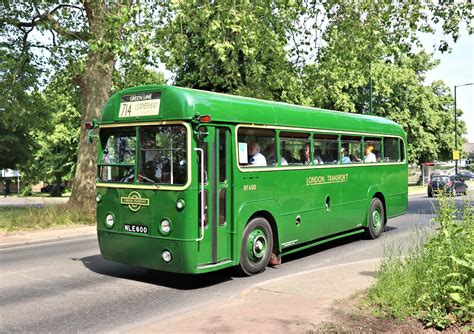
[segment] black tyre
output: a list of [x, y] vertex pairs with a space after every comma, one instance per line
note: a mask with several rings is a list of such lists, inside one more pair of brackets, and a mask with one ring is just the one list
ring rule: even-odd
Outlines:
[[428, 191], [428, 197], [431, 197], [429, 198], [433, 197], [433, 192], [432, 191]]
[[371, 239], [375, 239], [379, 237], [383, 231], [385, 223], [385, 214], [383, 205], [381, 201], [377, 198], [373, 198], [370, 205], [369, 210], [369, 218], [368, 225], [366, 229], [366, 236]]
[[243, 234], [239, 270], [244, 274], [250, 276], [264, 271], [269, 262], [273, 247], [273, 237], [271, 227], [269, 223], [265, 218], [258, 217], [251, 220], [246, 226]]

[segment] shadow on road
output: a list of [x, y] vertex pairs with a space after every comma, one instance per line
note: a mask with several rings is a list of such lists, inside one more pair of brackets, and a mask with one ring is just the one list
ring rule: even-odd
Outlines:
[[181, 290], [191, 290], [204, 288], [232, 280], [232, 276], [236, 276], [232, 268], [210, 273], [192, 275], [188, 274], [180, 274], [164, 272], [131, 266], [105, 260], [100, 254], [81, 258], [70, 258], [74, 261], [81, 261], [85, 267], [91, 271], [101, 275], [124, 279], [137, 281], [171, 288]]
[[[237, 277], [241, 277], [234, 268], [228, 268], [214, 272], [201, 274], [182, 274], [165, 272], [132, 266], [109, 261], [104, 259], [100, 254], [81, 258], [70, 258], [74, 261], [80, 261], [86, 268], [95, 273], [106, 276], [137, 281], [176, 289], [181, 290], [187, 290], [200, 289], [230, 281]], [[306, 257], [311, 256], [324, 251], [354, 242], [363, 240], [364, 236], [360, 234], [336, 240], [320, 245], [311, 247], [305, 250], [299, 251], [295, 253], [283, 256], [282, 262], [286, 263]], [[385, 226], [385, 234], [398, 228], [391, 226]]]
[[[314, 255], [321, 252], [334, 248], [352, 243], [357, 241], [366, 240], [368, 239], [363, 234], [355, 234], [357, 235], [350, 236], [332, 241], [319, 245], [310, 247], [310, 248], [287, 255], [283, 256], [282, 263], [289, 262], [300, 259], [305, 257]], [[397, 227], [386, 225], [383, 233], [388, 233], [394, 231], [398, 229]]]

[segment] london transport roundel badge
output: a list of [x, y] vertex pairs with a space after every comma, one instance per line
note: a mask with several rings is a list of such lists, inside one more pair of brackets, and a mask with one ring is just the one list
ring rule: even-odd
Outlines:
[[129, 209], [134, 212], [138, 211], [143, 206], [149, 206], [149, 199], [147, 198], [142, 198], [140, 194], [135, 191], [131, 191], [127, 197], [121, 197], [121, 204], [126, 205], [128, 205]]

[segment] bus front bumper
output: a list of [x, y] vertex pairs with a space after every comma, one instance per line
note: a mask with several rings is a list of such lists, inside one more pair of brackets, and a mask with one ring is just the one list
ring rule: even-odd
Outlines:
[[[194, 242], [176, 241], [146, 236], [133, 235], [105, 230], [98, 229], [97, 233], [101, 253], [104, 258], [108, 260], [150, 269], [179, 273], [193, 273], [200, 272], [196, 269], [195, 254], [192, 250], [195, 246]], [[163, 254], [166, 250], [171, 254], [171, 260], [167, 263], [163, 258]]]

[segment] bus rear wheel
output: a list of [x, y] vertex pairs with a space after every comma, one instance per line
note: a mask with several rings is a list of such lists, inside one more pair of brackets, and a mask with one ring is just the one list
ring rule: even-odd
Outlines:
[[379, 198], [373, 198], [369, 210], [369, 219], [368, 226], [366, 230], [366, 236], [369, 238], [374, 239], [378, 238], [381, 234], [384, 228], [385, 220], [385, 214], [383, 205]]
[[265, 268], [269, 262], [273, 247], [273, 236], [271, 227], [268, 221], [264, 218], [260, 217], [256, 217], [249, 222], [246, 227], [243, 234], [239, 269], [242, 273], [248, 276], [259, 273], [265, 270]]

